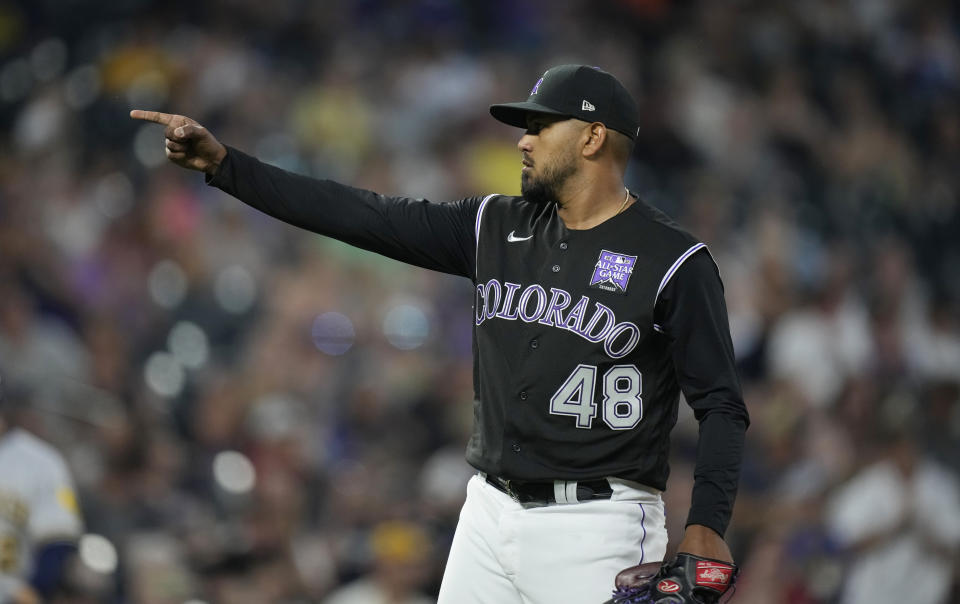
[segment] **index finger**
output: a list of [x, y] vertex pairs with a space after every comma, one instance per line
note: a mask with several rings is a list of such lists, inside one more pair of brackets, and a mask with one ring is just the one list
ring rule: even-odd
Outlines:
[[130, 113], [130, 118], [149, 121], [165, 125], [169, 125], [174, 116], [170, 114], [155, 111], [131, 110]]

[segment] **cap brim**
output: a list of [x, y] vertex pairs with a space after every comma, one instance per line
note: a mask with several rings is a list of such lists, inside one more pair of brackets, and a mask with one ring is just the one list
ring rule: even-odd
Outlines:
[[490, 114], [497, 120], [512, 126], [523, 128], [527, 128], [527, 115], [531, 113], [536, 113], [563, 116], [569, 115], [530, 101], [509, 103], [490, 105]]

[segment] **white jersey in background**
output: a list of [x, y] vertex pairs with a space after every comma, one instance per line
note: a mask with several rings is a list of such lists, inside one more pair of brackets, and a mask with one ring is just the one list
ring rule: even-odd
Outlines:
[[14, 428], [0, 435], [0, 602], [6, 601], [32, 574], [35, 548], [45, 543], [57, 541], [76, 541], [81, 534], [82, 525], [72, 481], [66, 464], [61, 454], [52, 446], [22, 429]]

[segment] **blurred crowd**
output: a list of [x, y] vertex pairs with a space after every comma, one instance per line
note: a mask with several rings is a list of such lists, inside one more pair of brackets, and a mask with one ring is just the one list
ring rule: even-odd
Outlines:
[[[960, 603], [960, 271], [960, 8], [941, 0], [799, 0], [795, 2], [662, 0], [341, 0], [81, 1], [0, 2], [0, 370], [17, 386], [16, 419], [64, 453], [73, 473], [88, 537], [59, 602], [401, 604], [434, 600], [470, 469], [462, 459], [472, 417], [470, 283], [401, 265], [283, 225], [206, 186], [201, 175], [166, 165], [161, 127], [127, 119], [132, 107], [182, 113], [201, 121], [223, 141], [285, 168], [385, 192], [441, 201], [519, 189], [518, 132], [493, 120], [486, 111], [491, 102], [523, 99], [543, 69], [565, 61], [598, 65], [620, 77], [640, 101], [642, 124], [627, 183], [706, 242], [721, 268], [745, 394], [752, 417], [737, 506], [727, 537], [743, 570], [734, 600], [742, 604]], [[671, 538], [678, 542], [689, 501], [698, 426], [682, 403], [666, 505]]]

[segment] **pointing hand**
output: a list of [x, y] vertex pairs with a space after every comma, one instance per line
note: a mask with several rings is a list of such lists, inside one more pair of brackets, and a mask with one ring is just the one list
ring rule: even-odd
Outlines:
[[130, 118], [158, 123], [165, 126], [165, 152], [168, 159], [179, 166], [211, 174], [215, 173], [227, 152], [225, 147], [204, 127], [189, 117], [152, 111], [131, 110]]

